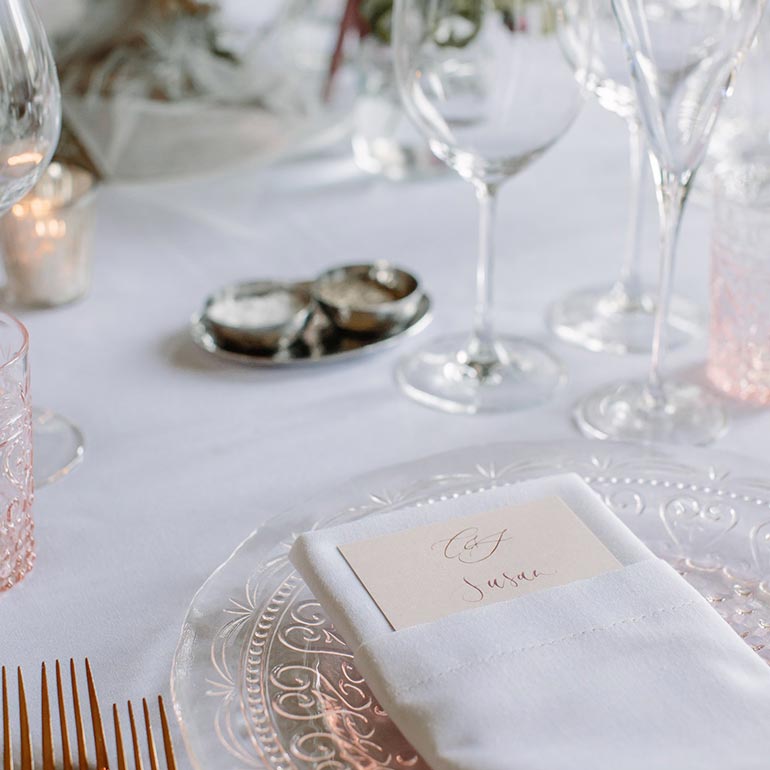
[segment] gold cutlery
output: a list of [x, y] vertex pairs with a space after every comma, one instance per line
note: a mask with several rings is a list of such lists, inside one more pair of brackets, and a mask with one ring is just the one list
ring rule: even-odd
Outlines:
[[[176, 764], [170, 730], [164, 703], [162, 697], [158, 695], [158, 709], [160, 717], [164, 753], [166, 766], [166, 770], [176, 770]], [[159, 770], [158, 757], [151, 722], [150, 711], [147, 700], [143, 698], [142, 703], [144, 724], [147, 748], [150, 764], [150, 770]], [[143, 770], [141, 742], [138, 732], [132, 704], [129, 700], [127, 704], [132, 744], [135, 770]], [[124, 750], [120, 720], [117, 706], [113, 703], [113, 717], [116, 740], [118, 764], [118, 770], [126, 770], [127, 766]]]
[[[41, 719], [42, 739], [41, 748], [42, 770], [108, 770], [112, 766], [119, 770], [128, 770], [118, 707], [112, 706], [117, 765], [111, 765], [100, 708], [90, 664], [86, 658], [86, 679], [95, 762], [89, 763], [86, 733], [76, 669], [74, 661], [69, 662], [71, 707], [75, 722], [75, 749], [77, 764], [73, 765], [67, 712], [68, 706], [62, 667], [58, 659], [55, 664], [56, 693], [61, 751], [58, 764], [54, 744], [54, 724], [46, 664], [41, 666]], [[134, 770], [144, 770], [143, 743], [148, 757], [150, 770], [160, 770], [159, 761], [148, 702], [142, 699], [144, 736], [142, 740], [131, 701], [127, 702]], [[18, 694], [20, 764], [18, 770], [34, 770], [33, 744], [23, 671], [18, 667], [16, 674]], [[3, 737], [2, 770], [15, 770], [12, 739], [8, 676], [6, 668], [2, 666], [2, 731]], [[165, 763], [165, 770], [177, 770], [169, 724], [163, 699], [158, 695], [158, 705]]]

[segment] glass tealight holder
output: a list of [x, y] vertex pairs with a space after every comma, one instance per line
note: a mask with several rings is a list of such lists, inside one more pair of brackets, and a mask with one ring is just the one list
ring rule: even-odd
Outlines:
[[6, 276], [6, 299], [14, 305], [31, 306], [57, 306], [75, 301], [83, 297], [90, 287], [91, 271], [91, 244], [94, 221], [95, 178], [91, 173], [78, 166], [54, 162], [48, 168], [31, 192], [13, 206], [0, 222], [0, 233]]
[[711, 319], [707, 375], [712, 384], [720, 390], [740, 400], [762, 405], [770, 405], [770, 157], [766, 156], [738, 166], [722, 166], [716, 171], [715, 208], [712, 242], [711, 303]]

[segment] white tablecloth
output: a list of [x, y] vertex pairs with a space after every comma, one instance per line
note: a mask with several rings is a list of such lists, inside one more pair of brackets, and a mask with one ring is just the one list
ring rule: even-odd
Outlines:
[[[398, 392], [391, 376], [396, 357], [433, 334], [470, 324], [476, 239], [476, 214], [471, 187], [450, 174], [431, 181], [397, 185], [368, 177], [341, 159], [307, 160], [272, 169], [244, 168], [207, 179], [102, 190], [99, 204], [93, 292], [81, 305], [22, 314], [30, 329], [34, 399], [77, 420], [88, 440], [85, 463], [69, 478], [39, 492], [35, 505], [39, 559], [35, 570], [22, 584], [0, 598], [0, 661], [35, 672], [41, 660], [90, 656], [104, 704], [167, 692], [171, 659], [188, 602], [199, 585], [259, 522], [359, 473], [444, 450], [489, 441], [576, 437], [568, 412], [578, 396], [610, 378], [644, 374], [647, 359], [598, 356], [550, 341], [569, 366], [570, 382], [552, 403], [527, 412], [491, 417], [454, 417], [414, 404]], [[197, 350], [187, 337], [186, 322], [208, 292], [228, 281], [260, 277], [297, 278], [311, 276], [329, 265], [377, 258], [394, 259], [418, 272], [435, 301], [435, 322], [423, 336], [394, 351], [354, 363], [293, 370], [255, 370], [226, 365]], [[554, 150], [503, 189], [500, 210], [500, 249], [496, 285], [499, 327], [547, 339], [543, 318], [548, 303], [574, 287], [608, 280], [619, 269], [627, 210], [626, 138], [623, 123], [589, 104], [572, 130]], [[705, 208], [691, 207], [685, 220], [677, 285], [705, 302], [709, 264], [709, 217]], [[770, 450], [770, 412], [739, 415], [718, 447], [760, 456]], [[706, 346], [698, 342], [670, 357], [670, 368], [680, 370], [701, 364]], [[655, 226], [651, 195], [648, 241], [654, 271]]]

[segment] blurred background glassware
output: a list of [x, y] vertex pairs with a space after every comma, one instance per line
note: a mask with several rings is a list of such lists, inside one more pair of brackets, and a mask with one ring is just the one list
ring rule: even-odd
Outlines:
[[34, 527], [32, 511], [33, 494], [32, 453], [32, 427], [28, 357], [29, 338], [26, 328], [12, 316], [0, 311], [0, 450], [3, 454], [0, 469], [0, 591], [7, 590], [20, 581], [32, 569], [34, 562]]
[[357, 65], [359, 84], [353, 110], [352, 141], [353, 152], [356, 163], [362, 170], [396, 180], [433, 174], [446, 168], [431, 151], [424, 137], [419, 134], [405, 113], [396, 82], [390, 45], [371, 35], [362, 40], [355, 60]]
[[[333, 92], [327, 89], [330, 64], [340, 30], [340, 24], [345, 10], [346, 0], [281, 0], [274, 22], [266, 27], [262, 39], [268, 50], [274, 51], [275, 62], [281, 65], [280, 76], [285, 94], [298, 94], [302, 103], [314, 109], [323, 109], [325, 105], [332, 105], [343, 94], [346, 107], [350, 106], [357, 87], [354, 74], [344, 68], [336, 74]], [[342, 54], [346, 57], [350, 54], [346, 49]], [[282, 100], [287, 97], [279, 94], [278, 98]]]
[[[760, 24], [756, 39], [751, 47], [741, 68], [740, 76], [736, 79], [733, 94], [725, 106], [715, 127], [714, 134], [704, 166], [710, 171], [707, 183], [730, 166], [739, 169], [739, 174], [743, 174], [747, 166], [758, 164], [761, 170], [770, 160], [770, 13], [766, 12]], [[709, 196], [704, 202], [710, 206], [712, 199], [710, 187], [702, 184], [699, 186], [708, 190]], [[718, 189], [721, 183], [716, 180]]]
[[[405, 393], [419, 402], [451, 412], [470, 413], [523, 409], [548, 399], [564, 378], [563, 366], [550, 352], [530, 340], [495, 334], [492, 321], [494, 220], [496, 195], [500, 185], [546, 151], [571, 125], [582, 102], [581, 92], [561, 48], [558, 31], [564, 17], [575, 12], [576, 0], [556, 4], [543, 0], [488, 0], [469, 2], [465, 0], [395, 0], [393, 42], [397, 77], [407, 112], [428, 140], [433, 153], [474, 186], [480, 209], [479, 259], [476, 272], [477, 294], [473, 332], [440, 338], [400, 361], [396, 379]], [[581, 29], [577, 20], [572, 30]]]
[[716, 169], [715, 213], [712, 237], [711, 299], [711, 322], [707, 371], [710, 382], [720, 390], [738, 399], [761, 405], [770, 405], [770, 239], [770, 158], [751, 160], [741, 167], [729, 164]]
[[91, 274], [91, 244], [94, 221], [94, 176], [84, 169], [54, 161], [46, 170], [30, 193], [12, 206], [11, 211], [0, 222], [0, 233], [6, 276], [6, 298], [11, 304], [28, 306], [51, 307], [72, 302], [83, 297], [89, 289]]
[[720, 399], [695, 383], [664, 380], [660, 369], [666, 345], [667, 322], [676, 247], [682, 212], [694, 174], [703, 159], [721, 105], [727, 94], [741, 59], [754, 38], [764, 6], [764, 0], [737, 0], [728, 4], [717, 0], [683, 4], [677, 0], [613, 0], [630, 63], [636, 96], [649, 145], [658, 200], [661, 230], [660, 286], [649, 376], [647, 380], [613, 383], [589, 395], [576, 406], [575, 417], [577, 424], [589, 437], [705, 444], [717, 437], [726, 429], [726, 416]]
[[354, 159], [359, 168], [369, 173], [397, 180], [434, 173], [447, 168], [431, 153], [426, 140], [406, 117], [400, 97], [394, 72], [391, 39], [393, 0], [345, 0], [344, 9], [338, 20], [338, 29], [335, 44], [329, 62], [324, 94], [327, 101], [339, 87], [338, 83], [346, 62], [355, 74], [355, 96], [352, 111], [352, 146]]
[[[626, 56], [610, 0], [586, 0], [580, 8], [590, 16], [590, 21], [579, 19], [581, 25], [591, 24], [594, 33], [587, 42], [584, 34], [571, 35], [568, 27], [564, 36], [566, 53], [574, 63], [578, 77], [595, 96], [600, 106], [626, 121], [630, 142], [630, 187], [628, 228], [624, 259], [619, 277], [614, 284], [580, 289], [561, 299], [550, 308], [548, 318], [549, 327], [562, 339], [593, 351], [619, 354], [651, 352], [657, 298], [654, 287], [643, 283], [642, 268], [643, 251], [642, 240], [643, 219], [647, 200], [651, 195], [645, 138], [637, 108]], [[702, 331], [703, 320], [696, 306], [684, 298], [672, 295], [668, 323], [668, 339], [670, 348], [683, 344]], [[588, 72], [581, 71], [579, 66], [587, 61]], [[591, 50], [583, 50], [588, 41]]]
[[[59, 86], [52, 54], [40, 20], [29, 0], [0, 0], [0, 82], [4, 85], [0, 91], [0, 183], [0, 215], [4, 214], [33, 188], [47, 167], [57, 145], [61, 122], [61, 110]], [[36, 427], [43, 427], [44, 431], [35, 430], [35, 471], [38, 485], [58, 478], [82, 458], [83, 450], [82, 434], [69, 421], [53, 413], [42, 411], [37, 414]]]

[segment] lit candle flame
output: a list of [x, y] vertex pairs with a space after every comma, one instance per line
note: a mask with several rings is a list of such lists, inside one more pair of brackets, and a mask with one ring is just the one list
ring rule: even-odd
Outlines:
[[24, 152], [9, 157], [7, 161], [7, 166], [16, 166], [28, 164], [32, 164], [37, 165], [43, 160], [43, 156], [40, 152], [32, 151]]

